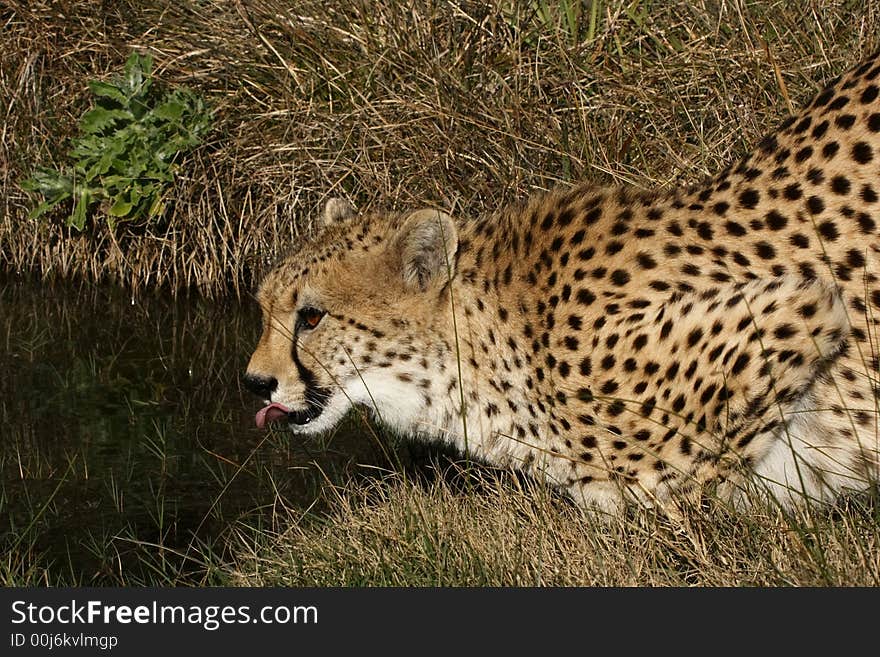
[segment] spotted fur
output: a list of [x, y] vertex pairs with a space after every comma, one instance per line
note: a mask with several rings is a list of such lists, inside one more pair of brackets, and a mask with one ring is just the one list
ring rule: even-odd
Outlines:
[[[585, 504], [613, 510], [629, 499], [650, 504], [708, 489], [736, 502], [750, 486], [784, 503], [832, 500], [846, 490], [865, 490], [879, 480], [878, 435], [880, 274], [880, 57], [874, 56], [827, 87], [801, 113], [786, 120], [749, 155], [696, 189], [657, 193], [589, 185], [557, 190], [476, 220], [456, 220], [436, 211], [358, 216], [338, 201], [326, 212], [326, 225], [274, 269], [259, 288], [265, 330], [247, 368], [251, 387], [268, 400], [287, 406], [294, 433], [329, 431], [355, 403], [371, 408], [380, 421], [406, 434], [452, 443], [486, 461], [546, 477]], [[304, 310], [322, 313], [315, 329], [303, 323]]]

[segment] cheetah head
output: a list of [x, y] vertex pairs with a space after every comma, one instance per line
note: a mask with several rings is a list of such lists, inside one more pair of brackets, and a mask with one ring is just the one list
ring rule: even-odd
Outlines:
[[377, 215], [358, 217], [346, 201], [331, 199], [316, 232], [270, 272], [259, 287], [257, 297], [262, 313], [262, 334], [251, 357], [243, 381], [266, 404], [256, 415], [257, 427], [285, 419], [297, 434], [317, 434], [333, 428], [355, 404], [367, 406], [385, 423], [405, 430], [415, 422], [424, 401], [417, 384], [428, 368], [427, 358], [441, 358], [450, 315], [449, 285], [454, 276], [458, 234], [450, 216], [436, 210], [421, 210], [405, 215]]

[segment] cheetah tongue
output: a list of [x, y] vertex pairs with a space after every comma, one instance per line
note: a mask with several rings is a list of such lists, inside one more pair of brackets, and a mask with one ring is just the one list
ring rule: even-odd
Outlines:
[[290, 411], [286, 406], [278, 403], [271, 403], [258, 411], [255, 417], [256, 425], [260, 429], [264, 428], [267, 424], [274, 422], [287, 417]]

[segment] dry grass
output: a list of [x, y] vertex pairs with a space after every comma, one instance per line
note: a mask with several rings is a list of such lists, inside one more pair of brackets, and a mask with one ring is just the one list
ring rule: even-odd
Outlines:
[[[871, 3], [838, 2], [788, 3], [597, 1], [594, 22], [586, 8], [577, 26], [530, 9], [540, 3], [488, 2], [326, 2], [150, 0], [106, 3], [79, 1], [1, 0], [0, 5], [0, 262], [13, 271], [35, 270], [47, 278], [111, 279], [130, 287], [196, 288], [206, 294], [246, 293], [267, 264], [285, 251], [328, 195], [345, 195], [360, 207], [438, 204], [471, 216], [532, 191], [572, 179], [631, 182], [644, 187], [696, 181], [747, 150], [748, 145], [829, 78], [878, 45], [880, 11]], [[56, 163], [89, 101], [86, 80], [117, 72], [132, 48], [152, 52], [162, 82], [194, 86], [205, 94], [217, 110], [216, 128], [208, 142], [185, 162], [164, 220], [146, 230], [110, 232], [104, 227], [74, 235], [59, 221], [37, 224], [25, 218], [32, 203], [17, 186], [37, 163]]]
[[352, 484], [337, 493], [331, 513], [319, 519], [281, 512], [276, 519], [278, 533], [244, 527], [237, 534], [236, 558], [224, 567], [235, 584], [254, 586], [414, 586], [880, 586], [880, 509], [863, 499], [846, 501], [839, 508], [788, 517], [776, 509], [764, 507], [750, 514], [731, 514], [714, 502], [711, 509], [687, 509], [681, 519], [672, 521], [649, 510], [634, 510], [628, 517], [598, 520], [536, 486], [519, 484], [489, 471], [471, 470], [468, 476], [458, 470], [452, 480], [466, 478], [465, 488], [450, 482], [449, 472], [432, 484], [418, 485], [397, 476], [367, 484]]

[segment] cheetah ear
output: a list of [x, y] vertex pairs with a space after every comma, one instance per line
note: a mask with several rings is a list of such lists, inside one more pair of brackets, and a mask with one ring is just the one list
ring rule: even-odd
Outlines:
[[447, 282], [454, 272], [456, 251], [458, 247], [457, 231], [451, 216], [435, 209], [422, 209], [412, 213], [405, 218], [399, 231], [397, 242], [402, 264], [402, 272], [405, 285], [410, 288], [425, 291], [434, 283], [440, 281]]
[[335, 224], [348, 219], [355, 215], [355, 211], [353, 206], [348, 200], [338, 197], [331, 197], [326, 203], [321, 217], [317, 223], [318, 227], [321, 228]]

